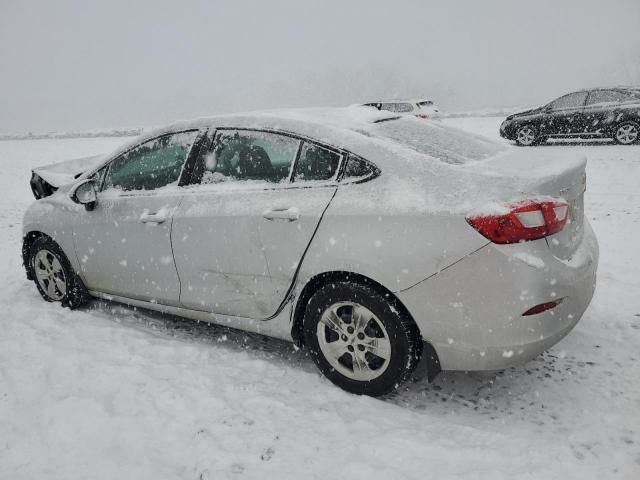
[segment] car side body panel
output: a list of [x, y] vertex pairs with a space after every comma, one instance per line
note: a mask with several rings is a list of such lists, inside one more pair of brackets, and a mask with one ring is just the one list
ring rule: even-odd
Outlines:
[[77, 272], [81, 272], [81, 267], [75, 252], [73, 233], [75, 223], [78, 215], [84, 213], [84, 207], [71, 201], [68, 195], [67, 189], [61, 189], [48, 197], [32, 203], [24, 214], [23, 227], [23, 233], [42, 233], [53, 239], [60, 247], [67, 257], [73, 269]]

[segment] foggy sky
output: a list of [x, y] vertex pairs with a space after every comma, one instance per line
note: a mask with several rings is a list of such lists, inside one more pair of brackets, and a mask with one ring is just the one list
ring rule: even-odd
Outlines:
[[159, 125], [178, 119], [218, 113], [280, 107], [342, 105], [384, 98], [423, 96], [432, 98], [447, 111], [487, 107], [541, 104], [574, 89], [599, 85], [640, 84], [640, 0], [524, 1], [306, 1], [137, 1], [36, 1], [0, 0], [0, 133], [43, 132], [106, 127]]

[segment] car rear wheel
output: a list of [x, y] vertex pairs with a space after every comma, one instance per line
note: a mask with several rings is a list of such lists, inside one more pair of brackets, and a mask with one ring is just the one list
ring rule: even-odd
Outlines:
[[537, 129], [531, 125], [524, 125], [517, 130], [516, 135], [516, 144], [522, 146], [530, 146], [538, 144], [539, 141]]
[[29, 267], [32, 277], [41, 296], [48, 302], [59, 302], [73, 309], [85, 304], [89, 300], [89, 295], [83, 283], [73, 270], [67, 258], [60, 247], [51, 239], [43, 236], [35, 240], [30, 249], [29, 262]]
[[618, 125], [615, 130], [614, 135], [614, 140], [618, 143], [624, 145], [630, 145], [638, 141], [640, 137], [640, 125], [635, 122], [628, 121], [630, 122], [624, 122]]
[[384, 296], [370, 286], [344, 281], [336, 281], [320, 288], [310, 299], [305, 312], [304, 323], [305, 342], [314, 361], [324, 375], [336, 385], [351, 393], [378, 396], [391, 392], [406, 380], [417, 365], [422, 351], [422, 344], [418, 330], [413, 321]]

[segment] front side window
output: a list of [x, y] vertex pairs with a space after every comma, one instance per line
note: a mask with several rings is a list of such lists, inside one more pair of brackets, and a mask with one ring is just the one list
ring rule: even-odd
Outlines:
[[200, 183], [217, 183], [232, 180], [256, 180], [274, 183], [287, 182], [289, 178], [289, 173], [300, 144], [300, 140], [288, 136], [267, 132], [236, 130], [223, 130], [216, 134], [214, 152], [205, 159], [205, 170]]
[[177, 184], [182, 170], [183, 165], [197, 136], [198, 131], [191, 131], [165, 135], [144, 143], [129, 151], [112, 161], [109, 169], [105, 176], [103, 189], [116, 188], [124, 191], [151, 190], [172, 184]]
[[555, 100], [551, 103], [551, 108], [554, 110], [566, 109], [571, 108], [578, 108], [584, 105], [587, 94], [587, 92], [576, 92], [564, 96], [559, 98]]
[[300, 156], [297, 162], [294, 174], [294, 181], [329, 180], [334, 177], [339, 166], [341, 155], [335, 152], [319, 146], [305, 142], [301, 151]]

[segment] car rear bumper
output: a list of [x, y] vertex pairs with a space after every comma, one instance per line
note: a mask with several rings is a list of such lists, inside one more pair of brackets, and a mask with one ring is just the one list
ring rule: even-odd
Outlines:
[[[450, 267], [418, 284], [397, 294], [417, 322], [424, 339], [434, 346], [443, 370], [498, 370], [530, 360], [562, 339], [577, 324], [590, 302], [594, 291], [598, 257], [598, 243], [592, 230], [585, 219], [585, 231], [581, 242], [570, 260], [555, 258], [544, 239], [520, 244], [506, 245], [489, 244]], [[527, 316], [521, 315], [534, 306], [562, 298], [560, 305], [541, 313]]]

